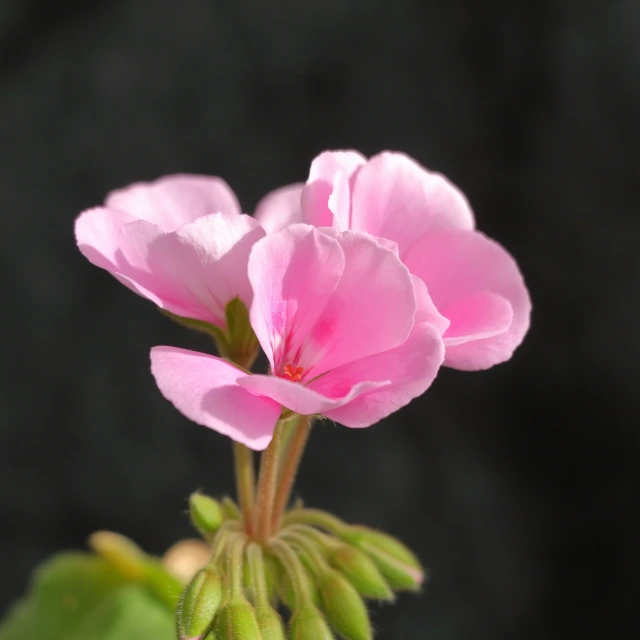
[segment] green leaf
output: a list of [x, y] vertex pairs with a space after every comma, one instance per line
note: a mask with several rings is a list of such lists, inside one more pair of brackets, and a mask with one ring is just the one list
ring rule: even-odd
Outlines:
[[[141, 588], [136, 585], [129, 585], [115, 592], [89, 615], [84, 623], [68, 640], [175, 640], [175, 624], [174, 617]], [[37, 637], [46, 638], [45, 634]]]
[[173, 612], [153, 598], [143, 586], [129, 583], [105, 561], [90, 554], [78, 553], [65, 553], [57, 556], [43, 565], [36, 573], [27, 596], [12, 608], [0, 628], [0, 640], [172, 640], [176, 637]]

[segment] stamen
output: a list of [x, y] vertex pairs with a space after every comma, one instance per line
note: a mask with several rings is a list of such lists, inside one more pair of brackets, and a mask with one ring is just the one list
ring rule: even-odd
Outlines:
[[282, 377], [283, 377], [294, 382], [297, 382], [301, 380], [304, 369], [303, 367], [296, 367], [290, 364], [285, 364], [284, 369]]

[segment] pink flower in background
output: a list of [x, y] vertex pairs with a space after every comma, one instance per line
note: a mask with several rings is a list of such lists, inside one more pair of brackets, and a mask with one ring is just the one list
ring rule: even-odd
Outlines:
[[393, 251], [362, 232], [336, 232], [298, 223], [258, 241], [250, 252], [248, 275], [254, 295], [249, 318], [270, 365], [269, 375], [250, 375], [221, 358], [171, 347], [155, 347], [151, 353], [152, 371], [163, 394], [187, 417], [258, 450], [267, 447], [283, 407], [303, 415], [321, 414], [351, 427], [368, 427], [403, 406], [429, 388], [445, 355], [441, 335], [444, 319], [437, 313], [422, 282], [412, 276]]
[[226, 183], [219, 178], [189, 175], [173, 175], [148, 183], [138, 183], [112, 193], [107, 197], [105, 206], [87, 210], [78, 217], [75, 224], [76, 240], [81, 251], [92, 263], [108, 271], [129, 288], [175, 315], [225, 326], [225, 305], [237, 295], [248, 307], [252, 294], [247, 273], [248, 256], [253, 244], [265, 234], [259, 224], [250, 217], [242, 214], [236, 197]]
[[446, 348], [445, 365], [464, 370], [484, 369], [509, 359], [526, 334], [530, 321], [531, 302], [521, 274], [514, 259], [502, 246], [474, 229], [474, 216], [464, 195], [443, 176], [428, 171], [406, 155], [400, 153], [384, 152], [369, 159], [354, 151], [328, 151], [319, 155], [312, 163], [308, 180], [305, 185], [292, 185], [267, 195], [256, 209], [256, 218], [269, 234], [293, 222], [303, 221], [310, 224], [363, 231], [396, 243], [400, 259], [426, 284], [429, 296], [446, 321], [443, 336]]

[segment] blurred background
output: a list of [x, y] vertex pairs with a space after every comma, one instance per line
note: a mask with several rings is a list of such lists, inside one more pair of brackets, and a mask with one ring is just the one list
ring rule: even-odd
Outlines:
[[148, 370], [149, 347], [161, 344], [207, 349], [204, 339], [186, 332], [83, 258], [74, 245], [73, 218], [116, 187], [178, 171], [220, 175], [234, 188], [247, 212], [270, 188], [305, 179], [312, 157], [323, 149], [353, 147], [369, 155], [383, 149], [403, 150], [429, 168], [445, 173], [467, 193], [481, 229], [501, 242], [519, 259], [534, 301], [532, 330], [512, 361], [486, 372], [470, 374], [444, 369], [429, 393], [386, 421], [364, 432], [323, 424], [314, 431], [297, 488], [307, 503], [395, 533], [415, 548], [432, 572], [425, 593], [373, 611], [380, 640], [485, 640], [633, 636], [640, 570], [637, 500], [640, 415], [638, 403], [640, 236], [640, 7], [636, 1], [390, 0], [180, 0], [0, 0], [0, 279], [2, 283], [0, 399], [0, 613], [25, 589], [31, 570], [55, 550], [83, 547], [88, 533], [103, 528], [121, 531], [155, 554], [191, 533], [185, 513], [187, 495], [197, 487], [218, 496], [233, 491], [231, 447], [223, 437], [188, 422], [161, 397]]

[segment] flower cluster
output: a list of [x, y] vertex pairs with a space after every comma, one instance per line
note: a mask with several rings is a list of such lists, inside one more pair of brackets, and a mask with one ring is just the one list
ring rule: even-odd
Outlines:
[[[383, 152], [369, 159], [354, 151], [327, 151], [313, 160], [307, 182], [274, 190], [259, 203], [253, 217], [244, 214], [231, 188], [220, 178], [177, 174], [148, 183], [139, 183], [109, 194], [104, 206], [84, 211], [76, 221], [76, 239], [81, 252], [92, 262], [184, 324], [210, 332], [218, 345], [219, 357], [168, 346], [153, 347], [150, 366], [161, 391], [185, 416], [257, 451], [268, 446], [281, 415], [325, 416], [349, 427], [368, 427], [426, 392], [442, 365], [464, 370], [482, 370], [509, 359], [528, 329], [531, 305], [528, 293], [515, 261], [504, 248], [475, 229], [473, 213], [462, 193], [443, 176], [428, 171], [402, 153]], [[268, 373], [250, 373], [260, 346], [269, 360]]]
[[[431, 173], [403, 154], [384, 152], [368, 160], [355, 151], [324, 152], [312, 162], [307, 183], [287, 186], [268, 194], [258, 205], [253, 217], [243, 214], [235, 194], [221, 178], [177, 174], [110, 193], [104, 206], [84, 211], [76, 221], [76, 238], [82, 254], [180, 323], [212, 335], [218, 356], [161, 345], [151, 350], [151, 370], [162, 393], [187, 417], [234, 439], [239, 504], [194, 493], [189, 504], [192, 521], [204, 538], [204, 559], [184, 588], [128, 541], [108, 533], [92, 537], [92, 547], [128, 578], [145, 581], [164, 597], [183, 591], [176, 615], [180, 640], [273, 640], [287, 637], [277, 609], [281, 602], [292, 610], [287, 629], [292, 640], [331, 639], [334, 631], [347, 640], [371, 640], [372, 629], [363, 598], [392, 601], [395, 590], [419, 590], [425, 574], [418, 560], [403, 544], [382, 532], [346, 523], [322, 511], [297, 506], [286, 512], [295, 476], [314, 416], [323, 416], [354, 428], [371, 426], [428, 390], [441, 365], [467, 370], [484, 369], [509, 359], [528, 329], [531, 304], [516, 263], [503, 247], [475, 230], [472, 212], [462, 193], [441, 175]], [[251, 372], [261, 347], [269, 363], [269, 372]], [[257, 483], [251, 448], [264, 451]]]

